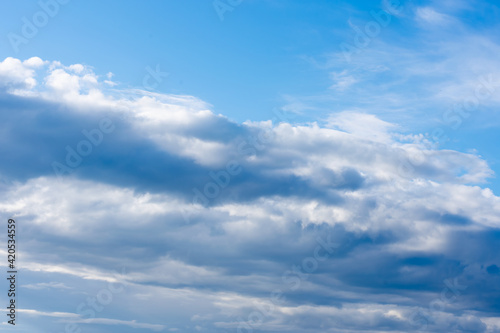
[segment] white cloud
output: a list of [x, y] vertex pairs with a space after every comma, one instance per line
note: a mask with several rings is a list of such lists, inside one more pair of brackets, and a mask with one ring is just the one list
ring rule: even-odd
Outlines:
[[343, 91], [347, 89], [359, 81], [354, 77], [355, 76], [348, 74], [347, 70], [341, 71], [343, 72], [337, 73], [335, 72], [331, 73], [332, 81], [333, 79], [334, 83], [330, 88], [333, 89], [340, 91]]
[[39, 67], [41, 60], [40, 58], [34, 57], [22, 62], [18, 59], [8, 57], [0, 63], [0, 83], [2, 87], [18, 88], [18, 87], [30, 89], [34, 88], [36, 86], [37, 82], [35, 78], [35, 72], [34, 68]]
[[49, 289], [53, 288], [58, 289], [74, 289], [71, 287], [66, 286], [64, 283], [53, 282], [49, 282], [51, 283], [39, 283], [23, 285], [21, 287], [38, 290], [43, 289]]
[[423, 24], [442, 25], [447, 25], [451, 23], [453, 21], [452, 18], [445, 14], [441, 13], [440, 13], [433, 8], [429, 7], [419, 7], [416, 11], [416, 15], [418, 20], [420, 20]]
[[[18, 309], [18, 311], [29, 316], [40, 316], [61, 318], [60, 322], [64, 323], [87, 324], [119, 325], [130, 326], [128, 327], [136, 328], [149, 329], [155, 331], [161, 331], [165, 329], [164, 325], [151, 324], [138, 322], [135, 320], [124, 320], [105, 318], [96, 318], [84, 319], [79, 315], [74, 313], [58, 312], [48, 312], [40, 311], [32, 309]], [[1, 310], [4, 312], [7, 310]]]
[[95, 318], [91, 319], [86, 319], [68, 320], [67, 322], [75, 323], [80, 324], [92, 324], [115, 325], [122, 325], [140, 329], [147, 329], [155, 331], [163, 331], [166, 327], [163, 325], [143, 323], [138, 322], [135, 320], [123, 320], [104, 318]]
[[388, 130], [396, 128], [394, 125], [379, 119], [376, 116], [368, 114], [345, 111], [344, 112], [333, 114], [328, 118], [327, 125], [333, 128], [337, 128], [352, 134], [357, 137], [363, 138], [374, 141], [386, 143], [391, 143], [391, 136]]

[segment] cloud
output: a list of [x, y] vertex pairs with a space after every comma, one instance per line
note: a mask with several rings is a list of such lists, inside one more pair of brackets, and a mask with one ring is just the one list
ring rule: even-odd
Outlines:
[[387, 143], [391, 143], [391, 137], [388, 131], [395, 126], [394, 125], [379, 119], [374, 115], [346, 111], [329, 116], [328, 123], [327, 123], [329, 127], [336, 128], [347, 132], [357, 137], [364, 138], [373, 141]]
[[73, 288], [69, 287], [62, 283], [50, 282], [52, 283], [40, 283], [32, 284], [22, 285], [22, 287], [30, 289], [47, 289], [51, 288], [66, 289], [71, 289]]
[[144, 323], [140, 323], [135, 320], [131, 320], [129, 321], [113, 319], [103, 318], [96, 318], [94, 319], [90, 319], [72, 320], [67, 322], [79, 324], [92, 324], [115, 325], [123, 325], [128, 326], [133, 328], [146, 329], [157, 331], [162, 331], [166, 328], [164, 325], [160, 325]]
[[[115, 325], [122, 325], [129, 326], [135, 328], [149, 329], [155, 331], [161, 331], [165, 329], [165, 325], [159, 325], [143, 323], [140, 323], [135, 320], [127, 320], [129, 321], [115, 319], [103, 318], [83, 319], [78, 315], [73, 313], [55, 312], [47, 312], [39, 311], [31, 309], [21, 309], [19, 310], [22, 314], [26, 314], [30, 316], [41, 316], [61, 318], [61, 322], [66, 322], [78, 324], [92, 324]], [[72, 318], [70, 319], [63, 319], [65, 318]]]
[[[451, 150], [441, 150], [426, 144], [425, 135], [400, 133], [398, 125], [357, 109], [329, 114], [325, 124], [263, 121], [236, 123], [211, 111], [210, 105], [192, 96], [165, 95], [109, 86], [87, 66], [43, 61], [6, 59], [1, 66], [17, 66], [25, 71], [20, 77], [1, 76], [0, 136], [5, 144], [0, 149], [5, 162], [0, 165], [0, 213], [22, 221], [24, 242], [22, 268], [26, 275], [23, 290], [34, 297], [30, 307], [41, 313], [76, 314], [75, 308], [111, 283], [123, 283], [127, 293], [116, 293], [106, 308], [116, 319], [61, 316], [77, 324], [115, 325], [156, 330], [177, 327], [219, 330], [237, 327], [261, 306], [269, 305], [272, 292], [280, 289], [285, 298], [262, 321], [260, 329], [314, 332], [325, 331], [419, 331], [411, 316], [426, 310], [454, 277], [467, 287], [457, 298], [426, 315], [430, 331], [484, 331], [496, 324], [489, 318], [499, 293], [498, 254], [490, 252], [500, 238], [500, 200], [490, 189], [478, 186], [494, 174], [486, 161], [477, 155]], [[54, 161], [70, 170], [69, 174], [55, 172]], [[62, 299], [49, 307], [42, 300], [49, 296]], [[335, 251], [329, 252], [317, 246], [336, 243]], [[317, 253], [330, 254], [310, 267]], [[112, 273], [114, 267], [127, 267], [127, 274]], [[62, 323], [50, 323], [52, 330]], [[140, 322], [130, 321], [132, 313]], [[473, 303], [475, 312], [467, 312]]]
[[35, 74], [35, 69], [43, 65], [43, 61], [39, 57], [34, 57], [26, 60], [22, 62], [18, 59], [13, 58], [9, 57], [4, 60], [0, 63], [0, 76], [2, 87], [3, 88], [11, 87], [12, 88], [16, 87], [27, 88], [29, 89], [35, 87], [37, 83], [36, 79], [34, 78]]
[[344, 91], [357, 82], [357, 79], [352, 75], [348, 75], [347, 71], [343, 71], [340, 73], [335, 73], [335, 72], [331, 74], [332, 78], [335, 83], [331, 86], [331, 89], [334, 89], [340, 91]]
[[421, 21], [423, 24], [442, 25], [447, 25], [451, 23], [452, 21], [451, 17], [447, 16], [446, 14], [440, 13], [434, 9], [430, 7], [421, 7], [417, 8], [416, 13], [417, 20]]
[[[326, 119], [328, 114], [348, 110], [375, 115], [384, 120], [408, 128], [420, 128], [422, 132], [432, 133], [437, 127], [443, 131], [448, 139], [454, 140], [461, 135], [457, 130], [481, 132], [484, 128], [490, 128], [499, 124], [500, 120], [497, 110], [500, 105], [499, 91], [500, 83], [499, 62], [497, 57], [499, 46], [494, 30], [494, 22], [482, 22], [485, 12], [495, 13], [498, 9], [495, 5], [482, 2], [446, 1], [432, 1], [425, 5], [402, 2], [400, 14], [394, 14], [390, 23], [382, 28], [380, 33], [370, 39], [370, 44], [354, 50], [347, 61], [341, 46], [343, 41], [352, 44], [357, 37], [360, 44], [363, 39], [359, 33], [351, 31], [327, 52], [309, 57], [309, 61], [316, 69], [323, 72], [324, 90], [308, 94], [297, 93], [293, 98], [297, 104], [303, 103]], [[350, 20], [370, 23], [368, 12], [361, 12], [358, 17]], [[445, 137], [434, 140], [442, 146], [448, 144]], [[407, 37], [400, 39], [402, 30]], [[330, 81], [333, 77], [333, 90]]]

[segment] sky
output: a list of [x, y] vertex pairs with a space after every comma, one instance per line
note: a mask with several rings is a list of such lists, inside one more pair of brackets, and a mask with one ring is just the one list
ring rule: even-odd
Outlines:
[[[500, 180], [499, 137], [500, 119], [500, 9], [495, 1], [331, 1], [321, 0], [109, 1], [44, 0], [0, 3], [0, 218], [6, 231], [9, 218], [17, 222], [17, 314], [15, 327], [3, 315], [1, 332], [309, 332], [500, 332]], [[7, 275], [7, 232], [0, 233], [1, 270]], [[3, 280], [0, 311], [6, 315], [8, 280]]]

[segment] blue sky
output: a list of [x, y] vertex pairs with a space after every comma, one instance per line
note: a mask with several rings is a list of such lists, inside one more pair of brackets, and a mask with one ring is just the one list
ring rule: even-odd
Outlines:
[[187, 332], [500, 332], [499, 298], [500, 182], [499, 138], [500, 74], [500, 9], [494, 1], [349, 1], [250, 0], [115, 2], [43, 0], [41, 2], [0, 2], [0, 153], [0, 215], [5, 221], [12, 216], [19, 221], [20, 264], [19, 325], [14, 329], [3, 322], [5, 332], [148, 332], [152, 331]]
[[[14, 56], [25, 59], [35, 56], [68, 64], [80, 63], [90, 66], [101, 76], [111, 71], [121, 87], [143, 87], [148, 66], [164, 73], [161, 83], [153, 85], [157, 92], [192, 95], [210, 103], [214, 112], [222, 114], [238, 122], [269, 119], [275, 109], [284, 108], [299, 113], [298, 122], [323, 121], [333, 112], [352, 110], [380, 115], [383, 120], [397, 123], [406, 132], [431, 133], [437, 127], [443, 127], [452, 141], [440, 142], [442, 148], [465, 150], [475, 149], [489, 160], [494, 170], [498, 170], [495, 147], [496, 131], [487, 129], [498, 124], [494, 102], [483, 100], [470, 119], [464, 119], [458, 132], [442, 119], [445, 111], [474, 92], [474, 86], [482, 75], [492, 74], [497, 41], [498, 11], [493, 2], [399, 2], [397, 14], [391, 15], [390, 23], [347, 61], [342, 52], [342, 43], [354, 45], [358, 29], [363, 30], [374, 18], [369, 12], [379, 12], [388, 4], [359, 1], [349, 3], [325, 1], [244, 1], [221, 14], [222, 22], [211, 1], [153, 2], [146, 5], [135, 1], [124, 1], [121, 5], [85, 2], [69, 2], [61, 7], [29, 42], [14, 48], [7, 37], [9, 32], [21, 35], [24, 17], [31, 19], [42, 8], [35, 2], [21, 4], [4, 2], [2, 11], [9, 14], [2, 20], [3, 38], [2, 57]], [[491, 178], [491, 187], [498, 193], [498, 183]], [[446, 95], [440, 93], [440, 89], [451, 89]], [[348, 83], [348, 86], [337, 86], [338, 82]]]

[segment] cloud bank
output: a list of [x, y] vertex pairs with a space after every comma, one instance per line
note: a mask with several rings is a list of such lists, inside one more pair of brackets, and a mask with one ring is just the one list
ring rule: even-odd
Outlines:
[[[370, 114], [351, 111], [333, 114], [323, 123], [292, 123], [285, 112], [270, 114], [269, 121], [236, 123], [212, 112], [210, 105], [194, 97], [162, 94], [121, 88], [83, 64], [65, 65], [53, 60], [8, 58], [0, 63], [1, 192], [0, 213], [21, 220], [26, 316], [32, 316], [51, 329], [63, 331], [68, 323], [103, 333], [113, 324], [127, 332], [135, 328], [157, 331], [368, 332], [496, 332], [500, 330], [499, 304], [500, 257], [494, 250], [500, 239], [500, 199], [484, 186], [493, 173], [485, 160], [474, 154], [432, 148], [424, 134], [401, 133], [398, 126]], [[422, 8], [420, 18], [441, 25], [445, 19]], [[102, 301], [94, 310], [85, 302], [90, 296]], [[125, 291], [113, 293], [112, 284], [120, 283]], [[115, 271], [125, 266], [127, 272], [116, 276]], [[55, 302], [43, 302], [49, 295]]]

